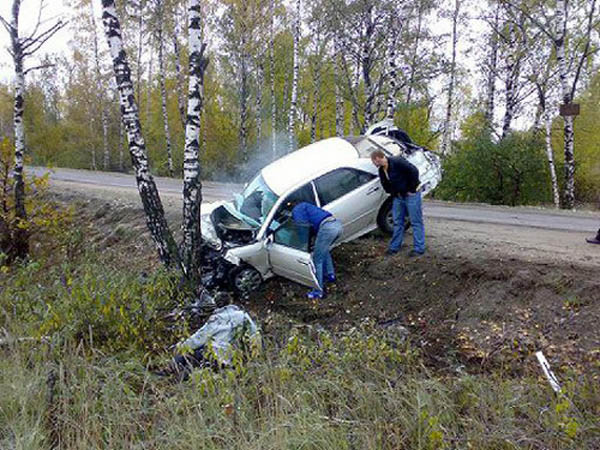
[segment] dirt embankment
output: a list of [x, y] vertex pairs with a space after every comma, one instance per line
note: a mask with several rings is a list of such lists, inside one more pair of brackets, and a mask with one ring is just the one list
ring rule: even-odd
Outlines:
[[[335, 329], [351, 327], [368, 318], [381, 322], [394, 319], [409, 330], [411, 341], [423, 349], [431, 366], [443, 371], [480, 371], [503, 368], [510, 374], [539, 373], [533, 353], [542, 349], [556, 370], [591, 371], [600, 377], [600, 248], [581, 244], [584, 254], [575, 244], [565, 245], [565, 236], [573, 240], [573, 234], [512, 227], [515, 240], [510, 239], [511, 227], [480, 226], [478, 233], [469, 233], [469, 225], [445, 221], [431, 221], [427, 224], [428, 252], [421, 258], [408, 258], [408, 249], [393, 257], [384, 258], [387, 238], [376, 233], [335, 249], [334, 255], [339, 281], [331, 287], [329, 297], [316, 303], [305, 299], [306, 288], [282, 279], [270, 281], [244, 305], [259, 319], [268, 333], [273, 317], [286, 317], [290, 320]], [[78, 223], [89, 223], [89, 241], [116, 249], [122, 248], [128, 258], [137, 253], [148, 267], [156, 264], [154, 249], [145, 229], [143, 213], [138, 207], [123, 201], [112, 201], [92, 195], [83, 199], [80, 194], [63, 192], [57, 195], [63, 201], [74, 204]], [[541, 235], [548, 246], [526, 246], [523, 240], [529, 232], [534, 243]], [[180, 211], [167, 204], [167, 212], [174, 221]], [[582, 240], [578, 234], [573, 242]]]

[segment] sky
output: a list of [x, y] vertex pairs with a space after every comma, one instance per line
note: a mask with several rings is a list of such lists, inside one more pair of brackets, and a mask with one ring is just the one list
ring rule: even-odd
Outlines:
[[[38, 20], [38, 13], [41, 4], [43, 5], [40, 30], [45, 30], [59, 19], [70, 19], [71, 10], [66, 0], [22, 0], [19, 27], [21, 36], [26, 35], [33, 30]], [[39, 63], [39, 58], [47, 54], [69, 54], [70, 27], [67, 25], [46, 42], [40, 50], [26, 61], [25, 68], [34, 66]], [[11, 81], [14, 75], [12, 61], [7, 49], [10, 45], [10, 37], [4, 28], [0, 26], [0, 83], [6, 83]], [[477, 90], [477, 80], [476, 61], [474, 56], [468, 54], [468, 49], [471, 45], [466, 38], [459, 41], [459, 60], [465, 70], [470, 72], [469, 78], [472, 78], [473, 86]], [[430, 19], [435, 21], [435, 26], [431, 28], [436, 34], [445, 35], [446, 54], [450, 55], [450, 40], [448, 36], [451, 32], [451, 21], [447, 18], [436, 16]], [[444, 96], [442, 101], [436, 102], [439, 109], [446, 100], [443, 93], [447, 80], [439, 79], [434, 82], [435, 97]], [[0, 0], [0, 16], [10, 21], [11, 16], [12, 0]], [[462, 33], [476, 34], [482, 32], [482, 26], [481, 22], [471, 20], [469, 26], [465, 26]], [[93, 0], [97, 18], [100, 24], [100, 0]], [[452, 8], [453, 2], [449, 0], [441, 0], [448, 9]], [[100, 45], [104, 44], [102, 39]]]
[[[68, 49], [68, 43], [70, 36], [68, 24], [48, 40], [35, 55], [27, 60], [25, 68], [35, 66], [41, 56], [50, 53], [66, 53]], [[43, 0], [43, 6], [39, 31], [43, 31], [52, 26], [58, 19], [69, 18], [70, 10], [65, 4], [64, 0]], [[19, 19], [20, 36], [27, 35], [32, 32], [38, 20], [38, 13], [40, 5], [40, 0], [22, 0]], [[13, 79], [13, 69], [11, 57], [6, 49], [10, 46], [10, 36], [3, 26], [0, 26], [0, 81], [5, 83]], [[12, 15], [12, 0], [0, 0], [0, 15], [10, 23]]]

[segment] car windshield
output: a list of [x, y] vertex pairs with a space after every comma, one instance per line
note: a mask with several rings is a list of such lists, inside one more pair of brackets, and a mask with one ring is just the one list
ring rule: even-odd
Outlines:
[[276, 202], [279, 197], [272, 192], [265, 182], [262, 175], [258, 174], [247, 186], [242, 193], [235, 196], [235, 206], [238, 217], [250, 225], [256, 227], [260, 227]]

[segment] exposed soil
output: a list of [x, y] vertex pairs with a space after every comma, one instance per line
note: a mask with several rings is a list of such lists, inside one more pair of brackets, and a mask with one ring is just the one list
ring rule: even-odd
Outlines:
[[[502, 368], [509, 374], [540, 373], [533, 353], [542, 349], [554, 369], [592, 372], [600, 378], [600, 246], [585, 245], [582, 234], [515, 227], [468, 224], [442, 220], [426, 223], [428, 252], [420, 258], [409, 258], [407, 248], [394, 257], [383, 257], [388, 239], [378, 232], [335, 249], [333, 254], [339, 281], [331, 287], [327, 299], [316, 302], [305, 299], [306, 288], [280, 278], [268, 281], [262, 290], [243, 303], [268, 333], [274, 317], [286, 317], [291, 321], [337, 329], [355, 326], [367, 318], [381, 322], [394, 319], [409, 330], [411, 341], [422, 348], [429, 364], [438, 370], [476, 372]], [[154, 249], [146, 231], [143, 212], [132, 200], [111, 200], [94, 192], [82, 193], [54, 187], [57, 197], [68, 203], [74, 203], [78, 222], [88, 223], [90, 240], [124, 254], [125, 260], [135, 252], [144, 258], [139, 270], [158, 264]], [[166, 208], [173, 221], [180, 212], [177, 203], [166, 201]]]

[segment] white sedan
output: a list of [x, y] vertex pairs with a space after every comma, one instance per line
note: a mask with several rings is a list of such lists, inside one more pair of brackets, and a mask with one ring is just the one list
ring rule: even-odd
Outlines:
[[297, 150], [271, 163], [262, 169], [240, 194], [235, 195], [233, 201], [202, 204], [202, 233], [204, 239], [232, 268], [229, 280], [237, 291], [244, 294], [258, 288], [263, 281], [276, 274], [310, 287], [318, 287], [311, 252], [311, 237], [308, 227], [299, 226], [289, 219], [291, 199], [310, 202], [330, 212], [343, 223], [344, 232], [336, 245], [353, 240], [380, 227], [385, 232], [392, 232], [391, 200], [381, 186], [376, 168], [371, 162], [370, 153], [379, 148], [388, 156], [402, 155], [420, 170], [420, 191], [425, 195], [439, 183], [441, 176], [440, 159], [432, 152], [404, 140], [391, 137], [388, 129], [374, 128], [382, 134], [368, 134], [363, 136], [325, 139]]

